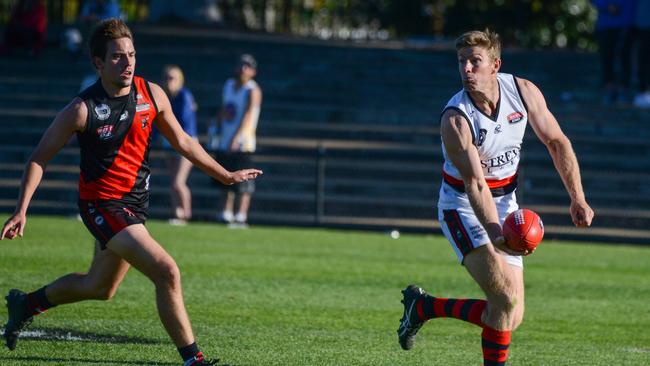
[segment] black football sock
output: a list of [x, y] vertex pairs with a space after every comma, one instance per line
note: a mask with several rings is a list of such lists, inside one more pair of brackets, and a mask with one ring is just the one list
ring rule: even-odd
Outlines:
[[202, 354], [199, 349], [196, 343], [197, 342], [195, 342], [187, 346], [177, 348], [180, 355], [183, 360], [187, 365], [189, 361], [199, 360], [198, 359], [198, 358], [202, 358]]
[[35, 291], [27, 294], [27, 300], [26, 304], [28, 312], [34, 315], [38, 315], [44, 312], [48, 309], [55, 307], [56, 305], [51, 303], [47, 298], [45, 292], [46, 286], [45, 286]]

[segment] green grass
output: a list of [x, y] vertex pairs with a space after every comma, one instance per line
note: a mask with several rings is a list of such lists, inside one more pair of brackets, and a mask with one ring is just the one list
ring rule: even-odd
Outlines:
[[[308, 229], [254, 227], [248, 230], [230, 230], [216, 224], [193, 224], [186, 227], [173, 227], [154, 220], [147, 224], [152, 233], [176, 259], [183, 274], [185, 298], [199, 344], [206, 353], [237, 365], [481, 365], [480, 328], [456, 320], [440, 319], [429, 322], [419, 334], [416, 347], [407, 353], [399, 348], [395, 333], [401, 313], [400, 290], [410, 282], [418, 283], [436, 295], [454, 297], [482, 297], [481, 292], [458, 262], [446, 241], [440, 236], [404, 235], [396, 241], [381, 233]], [[650, 248], [625, 246], [595, 245], [547, 241], [526, 262], [526, 315], [523, 325], [513, 335], [509, 365], [650, 365]], [[21, 339], [16, 351], [0, 350], [0, 365], [180, 365], [179, 357], [160, 324], [156, 313], [153, 287], [147, 279], [132, 268], [114, 299], [109, 302], [90, 301], [58, 307], [37, 318], [30, 330], [62, 330], [73, 335], [91, 333], [105, 340], [80, 341]], [[0, 242], [0, 292], [15, 287], [31, 291], [65, 273], [87, 270], [92, 253], [92, 239], [79, 221], [52, 217], [30, 217], [24, 239]], [[6, 309], [0, 310], [1, 323], [6, 320]]]

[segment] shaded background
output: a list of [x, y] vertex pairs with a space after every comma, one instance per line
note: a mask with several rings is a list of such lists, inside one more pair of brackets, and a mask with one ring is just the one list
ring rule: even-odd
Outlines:
[[[467, 29], [489, 27], [501, 33], [506, 46], [502, 71], [530, 79], [542, 89], [549, 105], [573, 143], [581, 165], [586, 195], [598, 214], [590, 231], [573, 228], [568, 213], [568, 197], [544, 147], [529, 130], [525, 138], [518, 194], [521, 205], [539, 212], [546, 224], [547, 236], [648, 243], [650, 220], [650, 112], [625, 105], [601, 105], [600, 68], [593, 38], [595, 10], [585, 1], [179, 1], [120, 1], [125, 16], [134, 31], [138, 58], [138, 74], [157, 82], [164, 64], [175, 63], [185, 69], [187, 85], [197, 98], [200, 140], [205, 143], [207, 126], [219, 106], [222, 83], [230, 76], [240, 53], [253, 53], [260, 63], [258, 80], [264, 92], [255, 164], [267, 173], [259, 180], [249, 216], [250, 224], [323, 226], [439, 232], [436, 206], [442, 164], [438, 116], [448, 99], [460, 89], [453, 39]], [[87, 60], [71, 60], [60, 46], [60, 34], [75, 22], [80, 1], [46, 1], [49, 17], [47, 46], [38, 59], [21, 53], [0, 59], [0, 210], [9, 214], [14, 208], [24, 164], [55, 113], [77, 94], [81, 80], [92, 71]], [[30, 213], [76, 215], [78, 148], [70, 144], [52, 161], [31, 206]], [[195, 219], [212, 221], [218, 213], [219, 192], [205, 174], [194, 169], [190, 177]], [[153, 217], [170, 218], [168, 179], [162, 160], [171, 153], [155, 146], [151, 155], [153, 162], [151, 212]], [[13, 1], [0, 1], [0, 20], [6, 20]]]

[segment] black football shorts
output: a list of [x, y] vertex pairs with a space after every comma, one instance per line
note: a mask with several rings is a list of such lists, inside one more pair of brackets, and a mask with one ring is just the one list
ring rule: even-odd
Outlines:
[[106, 245], [115, 235], [128, 226], [136, 224], [144, 224], [147, 217], [146, 205], [141, 206], [116, 200], [79, 200], [78, 203], [81, 218], [87, 228], [100, 244], [102, 250], [106, 249]]

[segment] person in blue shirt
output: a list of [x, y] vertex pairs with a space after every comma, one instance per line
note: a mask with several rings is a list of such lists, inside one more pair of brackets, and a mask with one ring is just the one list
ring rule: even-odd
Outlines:
[[[198, 138], [196, 113], [197, 105], [190, 90], [184, 87], [184, 75], [180, 67], [175, 65], [164, 66], [162, 85], [170, 100], [173, 112], [185, 132], [196, 140]], [[173, 218], [168, 221], [172, 224], [181, 225], [185, 223], [192, 217], [191, 192], [187, 184], [187, 180], [189, 176], [192, 166], [191, 162], [182, 156], [177, 154], [173, 154], [168, 157], [167, 163], [170, 172], [171, 194], [171, 199], [173, 207]], [[167, 141], [163, 139], [163, 146], [172, 149]]]
[[[596, 23], [595, 30], [600, 52], [602, 72], [602, 80], [605, 91], [604, 104], [621, 103], [628, 103], [631, 99], [630, 80], [631, 76], [633, 33], [636, 0], [591, 0], [598, 13], [598, 18]], [[616, 76], [617, 62], [620, 62], [620, 75]]]

